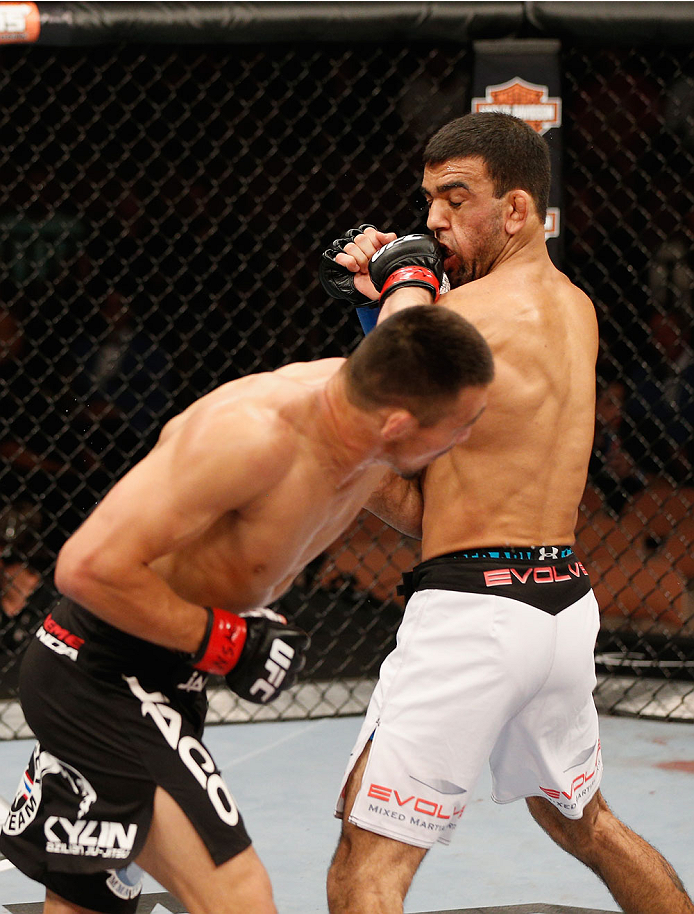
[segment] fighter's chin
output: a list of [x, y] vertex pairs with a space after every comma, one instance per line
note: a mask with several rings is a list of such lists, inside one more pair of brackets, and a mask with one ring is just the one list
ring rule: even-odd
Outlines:
[[457, 255], [452, 254], [444, 260], [444, 270], [448, 277], [452, 289], [469, 282], [471, 278], [469, 272]]
[[449, 254], [444, 260], [444, 270], [449, 276], [453, 273], [458, 269], [459, 263], [457, 256], [453, 254]]

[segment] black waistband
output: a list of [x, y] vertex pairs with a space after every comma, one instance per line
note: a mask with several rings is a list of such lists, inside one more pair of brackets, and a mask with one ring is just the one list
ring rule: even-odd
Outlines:
[[483, 549], [455, 552], [429, 559], [415, 566], [412, 571], [403, 575], [403, 586], [397, 590], [408, 599], [416, 591], [438, 589], [470, 594], [492, 595], [517, 600], [554, 615], [576, 602], [591, 590], [588, 572], [568, 546], [545, 546], [532, 548], [518, 547], [487, 547]]
[[58, 640], [65, 640], [65, 636], [74, 636], [78, 641], [71, 641], [75, 646], [75, 660], [78, 666], [92, 673], [114, 671], [120, 679], [121, 673], [140, 675], [177, 676], [182, 666], [190, 666], [190, 655], [179, 653], [128, 634], [101, 620], [85, 608], [68, 598], [63, 597], [56, 603], [43, 626], [49, 625], [51, 632], [57, 632]]
[[426, 567], [433, 564], [472, 560], [493, 560], [497, 559], [505, 561], [554, 562], [561, 559], [572, 559], [574, 555], [572, 547], [564, 545], [550, 545], [541, 547], [509, 546], [499, 546], [485, 547], [452, 552], [431, 558], [419, 564], [418, 568]]

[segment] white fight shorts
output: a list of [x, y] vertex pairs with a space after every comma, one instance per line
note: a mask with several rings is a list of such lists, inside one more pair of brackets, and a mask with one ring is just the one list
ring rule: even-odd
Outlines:
[[372, 743], [361, 786], [349, 819], [361, 828], [422, 848], [449, 842], [474, 789], [483, 765], [489, 760], [493, 781], [492, 798], [499, 804], [530, 796], [545, 797], [570, 819], [577, 819], [599, 786], [602, 772], [598, 718], [591, 693], [596, 685], [593, 650], [599, 626], [598, 608], [586, 571], [568, 546], [537, 549], [488, 549], [442, 556], [414, 568], [414, 592], [408, 602], [395, 649], [385, 660], [344, 777], [335, 815], [342, 816], [346, 779], [370, 738]]

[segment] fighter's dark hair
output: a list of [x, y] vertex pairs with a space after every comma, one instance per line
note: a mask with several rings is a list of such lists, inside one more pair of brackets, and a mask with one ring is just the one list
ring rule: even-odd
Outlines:
[[454, 400], [465, 387], [484, 387], [492, 381], [494, 372], [492, 355], [487, 343], [475, 327], [456, 313], [440, 305], [417, 305], [396, 312], [371, 331], [348, 358], [345, 367], [348, 379], [347, 395], [360, 408], [400, 407], [409, 410], [423, 426], [434, 424], [440, 416], [441, 406]]
[[423, 156], [425, 165], [438, 165], [455, 158], [479, 157], [484, 161], [487, 172], [494, 185], [495, 196], [499, 198], [514, 188], [525, 190], [532, 197], [540, 220], [544, 223], [547, 210], [551, 176], [549, 148], [545, 140], [525, 122], [517, 117], [499, 112], [480, 112], [469, 114], [451, 121], [438, 130], [427, 143]]

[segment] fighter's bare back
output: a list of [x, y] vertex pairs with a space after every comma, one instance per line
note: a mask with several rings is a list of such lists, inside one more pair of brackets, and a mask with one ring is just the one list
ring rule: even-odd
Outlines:
[[422, 554], [424, 559], [470, 546], [572, 544], [594, 433], [594, 374], [599, 332], [592, 302], [545, 258], [520, 251], [509, 265], [501, 264], [484, 277], [445, 293], [440, 302], [469, 319], [486, 338], [495, 357], [495, 379], [490, 388], [488, 407], [469, 441], [439, 458], [423, 472]]

